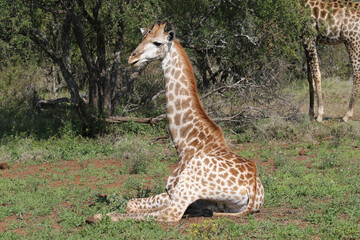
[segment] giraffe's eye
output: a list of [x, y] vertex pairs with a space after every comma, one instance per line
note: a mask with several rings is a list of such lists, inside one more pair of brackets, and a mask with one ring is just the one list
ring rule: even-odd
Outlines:
[[158, 42], [153, 42], [154, 45], [158, 47], [162, 45], [162, 43]]

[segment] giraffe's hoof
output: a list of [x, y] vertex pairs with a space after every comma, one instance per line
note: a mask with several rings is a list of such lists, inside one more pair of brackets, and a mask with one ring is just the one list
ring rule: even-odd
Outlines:
[[101, 221], [103, 217], [102, 214], [97, 214], [95, 215], [90, 217], [85, 220], [86, 223], [91, 224], [97, 223]]
[[350, 118], [351, 117], [345, 116], [342, 118], [343, 122], [349, 122]]
[[318, 116], [316, 119], [317, 122], [321, 123], [323, 121], [323, 117], [322, 116]]
[[111, 212], [113, 213], [107, 213], [106, 215], [111, 218], [109, 219], [114, 222], [117, 222], [121, 219], [123, 219], [123, 214], [118, 214], [120, 213]]

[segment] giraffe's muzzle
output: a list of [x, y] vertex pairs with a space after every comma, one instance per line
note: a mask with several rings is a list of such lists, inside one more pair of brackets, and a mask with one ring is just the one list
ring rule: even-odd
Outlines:
[[132, 65], [133, 66], [134, 66], [139, 62], [139, 58], [137, 57], [138, 55], [136, 51], [133, 51], [130, 56], [128, 60], [128, 63]]
[[136, 60], [132, 62], [128, 62], [133, 66], [137, 66], [136, 65], [139, 61], [140, 60]]

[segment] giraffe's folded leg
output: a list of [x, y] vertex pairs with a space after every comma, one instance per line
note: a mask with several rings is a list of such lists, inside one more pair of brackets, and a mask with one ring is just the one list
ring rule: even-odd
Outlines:
[[127, 204], [126, 211], [128, 213], [143, 213], [152, 212], [160, 210], [168, 205], [170, 199], [168, 193], [162, 193], [157, 195], [146, 198], [140, 198], [130, 199]]

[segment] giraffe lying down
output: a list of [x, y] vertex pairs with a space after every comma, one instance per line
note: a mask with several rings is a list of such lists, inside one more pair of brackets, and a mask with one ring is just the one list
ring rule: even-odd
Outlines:
[[174, 31], [164, 32], [166, 23], [156, 23], [152, 29], [142, 29], [142, 41], [129, 58], [129, 63], [136, 67], [141, 67], [152, 60], [161, 60], [165, 81], [167, 118], [172, 139], [179, 156], [179, 165], [168, 179], [166, 187], [166, 192], [147, 198], [132, 199], [128, 201], [126, 214], [112, 213], [107, 214], [114, 222], [123, 219], [133, 219], [144, 220], [148, 217], [153, 217], [158, 221], [176, 222], [180, 220], [187, 209], [189, 214], [212, 216], [219, 216], [228, 215], [239, 216], [258, 211], [262, 207], [264, 199], [264, 190], [261, 182], [257, 175], [257, 169], [255, 163], [237, 155], [229, 149], [225, 142], [221, 129], [211, 120], [202, 107], [198, 95], [193, 71], [188, 58], [184, 50], [176, 39]]

